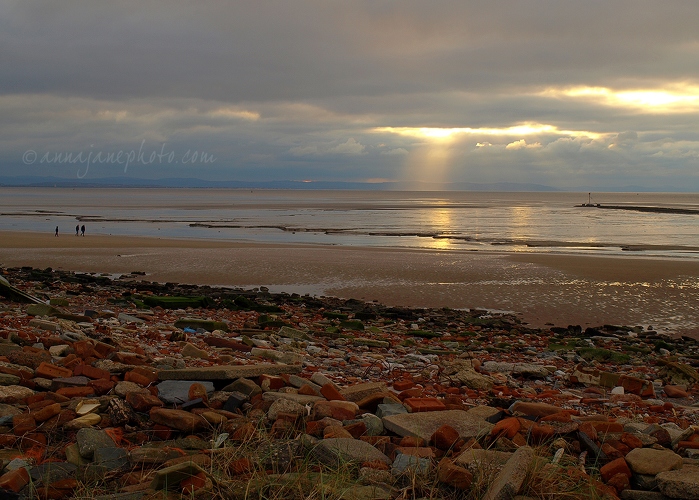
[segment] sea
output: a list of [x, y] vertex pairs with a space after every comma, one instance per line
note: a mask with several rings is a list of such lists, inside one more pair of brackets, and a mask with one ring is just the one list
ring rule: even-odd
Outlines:
[[52, 233], [57, 225], [63, 233], [73, 233], [76, 225], [85, 225], [87, 234], [102, 234], [253, 242], [351, 246], [417, 248], [447, 251], [481, 250], [511, 252], [539, 252], [614, 255], [644, 255], [683, 259], [699, 259], [699, 194], [685, 193], [488, 192], [277, 190], [137, 188], [40, 188], [0, 187], [0, 230], [43, 232]]

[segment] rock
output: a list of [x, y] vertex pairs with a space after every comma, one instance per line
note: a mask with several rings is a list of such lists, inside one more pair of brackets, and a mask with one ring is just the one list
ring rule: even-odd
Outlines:
[[668, 397], [673, 398], [685, 398], [689, 397], [689, 393], [682, 386], [672, 385], [667, 385], [662, 389]]
[[463, 385], [471, 389], [480, 390], [488, 390], [492, 388], [494, 384], [494, 380], [490, 377], [482, 375], [471, 369], [465, 369], [467, 370], [462, 370], [455, 374], [455, 378], [459, 380]]
[[465, 490], [470, 489], [473, 479], [473, 474], [463, 467], [456, 465], [450, 460], [448, 458], [444, 458], [439, 463], [437, 470], [437, 477], [439, 481], [458, 489]]
[[699, 466], [687, 465], [678, 470], [674, 470], [661, 472], [656, 476], [658, 487], [663, 494], [674, 499], [685, 499], [689, 500], [699, 498]]
[[92, 459], [95, 450], [99, 448], [111, 448], [116, 446], [113, 440], [105, 431], [88, 428], [79, 429], [76, 435], [76, 438], [80, 454], [83, 458]]
[[17, 385], [12, 385], [8, 386], [0, 386], [0, 403], [7, 404], [16, 404], [20, 402], [26, 398], [33, 395], [34, 391], [26, 387], [21, 386]]
[[397, 455], [391, 466], [391, 471], [394, 476], [405, 474], [413, 475], [416, 474], [427, 474], [431, 468], [431, 460], [429, 459], [402, 453]]
[[509, 500], [519, 493], [526, 476], [535, 459], [534, 450], [529, 447], [525, 446], [518, 449], [507, 462], [488, 489], [482, 500]]
[[258, 384], [253, 381], [246, 378], [240, 378], [229, 384], [222, 389], [223, 391], [230, 392], [236, 391], [244, 394], [249, 397], [252, 397], [258, 394], [262, 393], [262, 389]]
[[377, 461], [387, 464], [391, 464], [391, 460], [372, 445], [366, 442], [360, 440], [345, 438], [338, 438], [336, 439], [325, 439], [320, 441], [313, 450], [314, 456], [320, 461], [328, 465], [335, 466], [349, 462], [355, 462], [359, 463]]
[[543, 417], [561, 412], [561, 408], [557, 406], [544, 403], [532, 402], [524, 402], [518, 401], [511, 406], [510, 411], [513, 413], [519, 413], [519, 414], [537, 417]]
[[307, 414], [305, 406], [288, 399], [276, 399], [267, 411], [267, 417], [269, 421], [276, 421], [280, 413], [286, 413], [296, 415], [298, 418]]
[[146, 321], [138, 317], [126, 314], [127, 313], [120, 313], [117, 318], [121, 323], [137, 323], [141, 324], [146, 323]]
[[659, 450], [648, 448], [637, 448], [630, 451], [625, 458], [630, 468], [635, 474], [656, 475], [661, 472], [673, 470], [682, 468], [682, 457], [669, 450]]
[[118, 470], [126, 467], [129, 463], [129, 458], [128, 451], [122, 448], [114, 447], [106, 447], [102, 448], [96, 448], [94, 452], [93, 459], [94, 464], [104, 468], [108, 471]]
[[150, 489], [154, 490], [171, 489], [177, 488], [182, 481], [187, 479], [200, 473], [206, 473], [203, 469], [196, 464], [191, 462], [185, 462], [163, 468], [155, 472], [155, 475], [150, 485]]
[[209, 359], [209, 355], [207, 351], [198, 348], [190, 343], [186, 343], [182, 348], [181, 353], [183, 357], [188, 357], [198, 359]]
[[509, 373], [515, 376], [520, 376], [532, 378], [546, 378], [550, 373], [544, 365], [532, 363], [509, 363], [490, 361], [486, 361], [481, 368], [484, 372]]

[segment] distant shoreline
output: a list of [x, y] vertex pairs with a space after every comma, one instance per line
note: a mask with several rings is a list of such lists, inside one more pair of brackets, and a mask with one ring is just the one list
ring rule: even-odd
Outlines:
[[688, 259], [675, 260], [632, 256], [625, 257], [471, 251], [458, 252], [421, 249], [350, 247], [298, 244], [237, 243], [220, 241], [91, 235], [76, 237], [71, 232], [55, 238], [52, 234], [2, 231], [0, 235], [0, 266], [51, 268], [80, 272], [116, 274], [144, 272], [143, 280], [220, 286], [267, 287], [271, 290], [334, 296], [398, 306], [419, 307], [482, 308], [517, 313], [523, 321], [534, 327], [577, 325], [594, 327], [606, 324], [652, 326], [661, 333], [699, 335], [699, 313], [695, 298], [699, 279], [699, 261]]

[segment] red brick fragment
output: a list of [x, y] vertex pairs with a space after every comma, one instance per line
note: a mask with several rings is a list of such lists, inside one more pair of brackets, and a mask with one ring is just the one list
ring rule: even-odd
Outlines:
[[413, 413], [421, 412], [436, 411], [441, 411], [446, 409], [444, 403], [436, 398], [407, 398], [403, 401]]
[[149, 394], [134, 392], [129, 392], [126, 396], [126, 402], [134, 408], [138, 412], [149, 412], [151, 408], [163, 406], [163, 402], [155, 396]]
[[100, 369], [89, 365], [81, 364], [74, 367], [73, 373], [76, 377], [81, 375], [93, 379], [104, 379], [109, 380], [111, 375], [105, 370]]
[[197, 490], [203, 488], [206, 484], [206, 474], [203, 472], [199, 472], [199, 473], [183, 480], [179, 483], [182, 490], [183, 494], [188, 495], [192, 494]]
[[24, 412], [23, 414], [13, 415], [13, 433], [17, 436], [22, 436], [35, 430], [37, 426], [36, 422], [33, 416]]
[[452, 463], [450, 459], [444, 458], [439, 463], [437, 470], [437, 477], [440, 482], [447, 484], [455, 488], [463, 490], [469, 490], [473, 481], [473, 475], [466, 469]]
[[613, 477], [620, 473], [626, 475], [629, 479], [632, 475], [630, 469], [624, 458], [618, 458], [606, 464], [600, 468], [600, 473], [602, 480], [606, 483]]
[[247, 458], [240, 458], [229, 463], [229, 471], [234, 475], [239, 475], [248, 474], [252, 472], [254, 468], [253, 464], [251, 460]]
[[616, 422], [592, 422], [593, 427], [599, 432], [606, 433], [623, 433], [623, 424]]
[[415, 385], [414, 381], [408, 380], [400, 380], [393, 383], [393, 388], [397, 391], [401, 392], [414, 387]]
[[104, 395], [108, 393], [113, 389], [116, 384], [112, 380], [99, 379], [91, 380], [88, 384], [88, 386], [93, 388], [96, 395], [99, 396]]
[[330, 401], [335, 400], [340, 401], [344, 401], [347, 399], [335, 388], [334, 384], [328, 383], [321, 387], [320, 393], [325, 398]]
[[35, 372], [35, 377], [40, 377], [44, 378], [51, 379], [62, 377], [71, 377], [73, 374], [72, 370], [62, 367], [57, 366], [46, 362], [42, 362], [37, 368]]
[[509, 439], [511, 439], [519, 432], [521, 428], [521, 424], [518, 418], [510, 417], [501, 420], [497, 422], [491, 431], [490, 435], [494, 438], [503, 435]]
[[53, 403], [43, 407], [44, 408], [39, 409], [33, 413], [33, 417], [36, 422], [43, 422], [59, 414], [61, 410], [61, 405], [57, 403]]
[[65, 387], [61, 388], [56, 391], [57, 394], [62, 395], [69, 398], [82, 397], [86, 397], [90, 396], [95, 395], [95, 391], [92, 387], [88, 386], [83, 386], [79, 387]]
[[449, 450], [459, 441], [460, 437], [458, 432], [451, 426], [445, 424], [438, 428], [431, 436], [430, 440], [434, 445], [437, 448], [441, 450]]
[[10, 490], [17, 493], [29, 483], [30, 477], [27, 468], [21, 467], [12, 471], [8, 472], [0, 477], [0, 489]]

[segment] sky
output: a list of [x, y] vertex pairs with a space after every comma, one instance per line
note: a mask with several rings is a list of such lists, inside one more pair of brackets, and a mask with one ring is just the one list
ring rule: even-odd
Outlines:
[[88, 180], [103, 177], [163, 178], [188, 177], [210, 180], [266, 181], [270, 180], [428, 183], [449, 182], [542, 184], [564, 189], [577, 188], [611, 190], [631, 186], [652, 190], [699, 190], [699, 1], [637, 0], [384, 1], [294, 0], [238, 2], [141, 0], [120, 2], [0, 0], [0, 176], [48, 176]]

